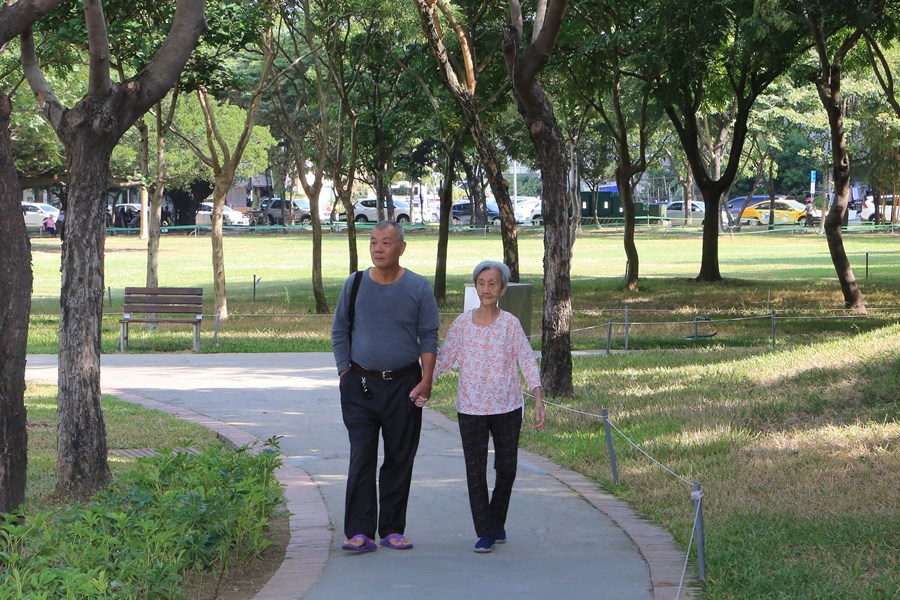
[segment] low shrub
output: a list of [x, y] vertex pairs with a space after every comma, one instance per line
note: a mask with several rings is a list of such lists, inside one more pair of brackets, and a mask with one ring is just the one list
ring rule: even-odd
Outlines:
[[6, 514], [0, 530], [0, 598], [44, 599], [57, 598], [182, 598], [185, 582], [213, 572], [215, 581], [220, 581], [231, 561], [237, 569], [259, 555], [269, 544], [265, 534], [269, 521], [284, 497], [274, 473], [280, 464], [277, 439], [272, 437], [258, 453], [248, 446], [233, 451], [215, 446], [198, 455], [167, 450], [157, 457], [140, 459], [135, 468], [115, 478], [111, 485], [87, 502], [57, 507], [30, 514]]

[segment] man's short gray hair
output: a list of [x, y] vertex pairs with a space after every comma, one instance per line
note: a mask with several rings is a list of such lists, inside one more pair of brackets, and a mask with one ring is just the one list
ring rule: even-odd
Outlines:
[[496, 269], [500, 273], [503, 287], [506, 287], [509, 281], [511, 275], [509, 267], [501, 262], [485, 260], [479, 263], [475, 268], [473, 272], [473, 283], [477, 283], [478, 276], [484, 271], [490, 269]]
[[394, 230], [400, 243], [404, 243], [404, 229], [398, 222], [388, 220], [384, 220], [379, 222], [374, 226], [373, 231], [378, 230], [382, 230], [390, 228]]

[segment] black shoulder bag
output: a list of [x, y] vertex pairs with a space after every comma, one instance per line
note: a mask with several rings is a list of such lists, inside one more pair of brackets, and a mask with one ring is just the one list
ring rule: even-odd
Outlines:
[[348, 349], [352, 344], [352, 332], [355, 314], [355, 305], [363, 273], [362, 271], [357, 271], [355, 274], [353, 283], [349, 300], [348, 315], [349, 326], [348, 333]]

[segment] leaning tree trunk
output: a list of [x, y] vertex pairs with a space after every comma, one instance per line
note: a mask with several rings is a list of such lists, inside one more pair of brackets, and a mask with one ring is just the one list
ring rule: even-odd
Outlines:
[[108, 166], [112, 148], [107, 148], [109, 141], [81, 130], [73, 136], [74, 141], [67, 145], [68, 172], [72, 174], [91, 173], [92, 177], [71, 177], [65, 209], [65, 237], [62, 248], [62, 282], [60, 299], [61, 307], [59, 336], [57, 494], [62, 497], [83, 498], [106, 486], [111, 477], [107, 462], [107, 447], [105, 427], [101, 406], [100, 377], [101, 330], [104, 289], [105, 185], [108, 179]]
[[0, 513], [11, 512], [24, 502], [27, 465], [27, 442], [26, 409], [24, 404], [26, 353], [32, 285], [31, 248], [21, 211], [21, 192], [11, 150], [10, 127], [11, 103], [6, 94], [0, 92], [0, 249], [0, 364]]
[[825, 219], [824, 229], [833, 264], [840, 284], [846, 307], [861, 315], [867, 313], [863, 295], [859, 287], [845, 250], [842, 238], [842, 225], [844, 216], [847, 212], [850, 194], [850, 159], [846, 148], [839, 85], [832, 84], [831, 92], [819, 85], [819, 94], [828, 116], [831, 131], [833, 168], [834, 201]]
[[[527, 105], [519, 101], [519, 109], [540, 161], [544, 204], [543, 216], [544, 224], [544, 303], [542, 323], [542, 346], [541, 379], [546, 393], [555, 396], [571, 396], [574, 392], [572, 375], [571, 338], [572, 307], [570, 274], [571, 268], [572, 230], [570, 226], [567, 152], [563, 132], [559, 126], [549, 100], [540, 85], [535, 80], [529, 92], [530, 97]], [[520, 89], [516, 99], [522, 95]]]

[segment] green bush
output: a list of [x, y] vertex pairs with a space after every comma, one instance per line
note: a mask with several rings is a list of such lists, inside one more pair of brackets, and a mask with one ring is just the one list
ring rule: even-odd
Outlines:
[[107, 489], [95, 495], [87, 504], [76, 503], [32, 514], [6, 515], [0, 531], [0, 598], [44, 599], [57, 598], [182, 598], [185, 579], [202, 572], [224, 573], [230, 560], [241, 566], [260, 554], [269, 545], [264, 532], [283, 495], [274, 473], [279, 464], [277, 439], [272, 437], [258, 454], [245, 447], [235, 450], [212, 448], [199, 455], [164, 451], [160, 457], [140, 459], [136, 468], [117, 477]]

